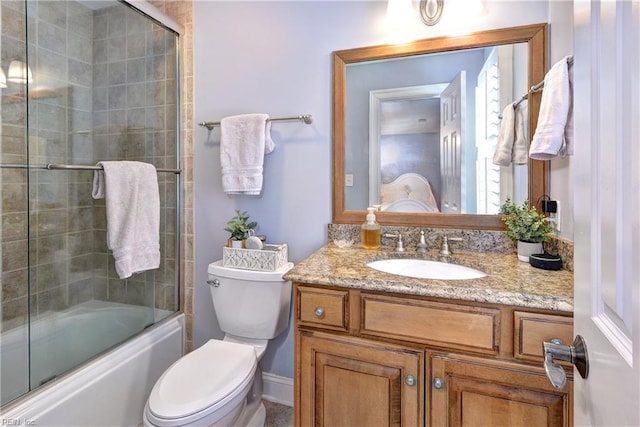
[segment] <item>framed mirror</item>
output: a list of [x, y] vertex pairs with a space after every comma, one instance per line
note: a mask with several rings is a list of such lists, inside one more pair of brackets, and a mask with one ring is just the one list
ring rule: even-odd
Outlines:
[[541, 93], [527, 90], [544, 79], [547, 68], [547, 24], [537, 24], [480, 32], [463, 36], [425, 39], [402, 45], [381, 45], [333, 52], [333, 222], [351, 224], [363, 223], [368, 205], [379, 208], [377, 219], [384, 225], [482, 229], [504, 229], [497, 211], [507, 197], [517, 201], [528, 198], [533, 204], [548, 192], [548, 162], [527, 159], [507, 166], [496, 166], [492, 161], [504, 108], [526, 96], [526, 100], [518, 105], [524, 124], [527, 141], [531, 141], [537, 122]]

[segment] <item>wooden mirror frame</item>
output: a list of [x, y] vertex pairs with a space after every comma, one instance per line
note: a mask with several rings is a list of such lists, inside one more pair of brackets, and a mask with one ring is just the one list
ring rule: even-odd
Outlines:
[[[333, 53], [333, 222], [340, 224], [359, 224], [365, 220], [366, 211], [345, 211], [345, 190], [346, 126], [345, 118], [346, 100], [346, 64], [361, 62], [459, 50], [464, 49], [518, 43], [528, 43], [528, 84], [529, 88], [543, 80], [547, 69], [547, 46], [548, 28], [546, 23], [522, 26], [484, 31], [464, 36], [440, 37], [420, 40], [402, 45], [381, 45], [337, 51]], [[474, 229], [505, 229], [499, 215], [421, 213], [377, 212], [377, 220], [384, 225]], [[543, 195], [548, 194], [548, 182], [549, 162], [529, 159], [528, 168], [528, 196], [530, 203], [536, 203]], [[536, 128], [541, 96], [541, 92], [530, 92], [528, 102], [529, 141], [531, 141]]]

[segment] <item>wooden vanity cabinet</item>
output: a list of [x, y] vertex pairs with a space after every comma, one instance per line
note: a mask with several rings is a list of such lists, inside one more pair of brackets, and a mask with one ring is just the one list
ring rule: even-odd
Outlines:
[[569, 313], [525, 309], [508, 306], [295, 283], [294, 288], [295, 335], [294, 422], [299, 427], [325, 426], [572, 426], [572, 367], [566, 364], [567, 384], [562, 390], [556, 390], [546, 377], [543, 366], [542, 341], [556, 338], [571, 344], [573, 337], [572, 318]]
[[424, 351], [351, 337], [335, 336], [315, 331], [299, 331], [298, 336], [298, 390], [300, 397], [296, 406], [298, 413], [297, 425], [314, 426], [414, 426], [423, 425], [424, 401], [423, 389], [420, 385], [424, 376]]
[[429, 377], [431, 381], [429, 395], [430, 426], [515, 426], [531, 427], [572, 426], [570, 390], [558, 391], [552, 386], [541, 368], [503, 361], [495, 361], [471, 358], [456, 354], [435, 354], [430, 357]]

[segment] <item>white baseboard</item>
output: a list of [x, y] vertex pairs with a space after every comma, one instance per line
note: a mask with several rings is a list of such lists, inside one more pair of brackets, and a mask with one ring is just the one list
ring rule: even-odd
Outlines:
[[292, 407], [293, 405], [293, 379], [276, 375], [271, 373], [263, 372], [262, 376], [263, 378], [263, 399], [276, 403]]

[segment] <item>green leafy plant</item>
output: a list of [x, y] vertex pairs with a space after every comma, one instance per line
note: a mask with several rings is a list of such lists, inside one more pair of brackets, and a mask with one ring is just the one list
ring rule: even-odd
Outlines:
[[243, 240], [247, 238], [250, 230], [254, 230], [257, 226], [257, 222], [253, 221], [249, 222], [250, 217], [247, 212], [242, 212], [236, 208], [236, 215], [232, 219], [227, 222], [227, 227], [224, 228], [224, 230], [230, 233], [232, 240]]
[[508, 237], [515, 241], [520, 241], [532, 243], [539, 243], [549, 240], [551, 237], [552, 228], [549, 224], [545, 216], [537, 212], [536, 207], [530, 207], [528, 200], [525, 200], [521, 206], [516, 205], [508, 198], [502, 206], [499, 213], [503, 215], [502, 218], [506, 225], [506, 233]]

